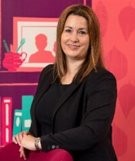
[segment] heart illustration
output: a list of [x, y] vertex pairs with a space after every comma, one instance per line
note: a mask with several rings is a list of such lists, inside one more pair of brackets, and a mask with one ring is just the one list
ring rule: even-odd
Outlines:
[[115, 47], [113, 47], [109, 52], [105, 58], [105, 63], [108, 69], [115, 75], [118, 80], [119, 80], [126, 76], [127, 73], [128, 63], [127, 59], [124, 54]]
[[118, 17], [120, 26], [121, 28], [121, 30], [123, 34], [125, 39], [128, 40], [130, 36], [133, 32], [135, 29], [135, 8], [132, 7], [132, 6], [128, 6], [124, 8], [123, 8], [120, 13]]
[[95, 11], [100, 23], [101, 35], [104, 36], [106, 32], [107, 29], [108, 19], [107, 11], [105, 5], [100, 1], [99, 1], [96, 6], [95, 9]]
[[127, 117], [132, 109], [135, 108], [135, 86], [129, 83], [130, 84], [126, 84], [120, 88], [118, 96], [120, 103], [120, 105], [125, 116], [126, 117]]
[[118, 157], [119, 156], [120, 156], [126, 153], [128, 146], [127, 148], [128, 137], [122, 129], [116, 125], [113, 125], [113, 143]]

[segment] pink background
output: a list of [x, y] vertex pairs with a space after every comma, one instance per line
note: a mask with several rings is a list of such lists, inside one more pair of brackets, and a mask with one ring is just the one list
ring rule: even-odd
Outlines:
[[113, 135], [113, 140], [114, 144], [119, 160], [120, 161], [135, 161], [135, 130], [134, 126], [135, 122], [135, 0], [92, 0], [92, 6], [100, 20], [101, 26], [103, 46], [103, 51], [106, 65], [115, 75], [117, 79], [118, 91], [118, 95], [116, 111], [115, 116], [113, 123], [114, 130]]

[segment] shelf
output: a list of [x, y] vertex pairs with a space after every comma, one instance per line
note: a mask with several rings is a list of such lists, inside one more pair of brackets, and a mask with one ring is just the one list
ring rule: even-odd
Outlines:
[[0, 84], [6, 83], [5, 84], [13, 83], [17, 84], [15, 83], [37, 83], [37, 82], [39, 78], [40, 72], [12, 72], [4, 71], [0, 71]]

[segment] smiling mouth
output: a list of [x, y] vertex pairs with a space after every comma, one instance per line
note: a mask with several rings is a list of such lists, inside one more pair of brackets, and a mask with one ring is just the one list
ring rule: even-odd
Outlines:
[[73, 44], [72, 44], [68, 44], [68, 47], [73, 50], [77, 49], [81, 46]]

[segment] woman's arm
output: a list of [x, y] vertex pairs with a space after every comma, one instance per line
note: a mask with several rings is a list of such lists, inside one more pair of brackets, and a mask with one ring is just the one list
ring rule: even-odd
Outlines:
[[42, 90], [44, 90], [46, 86], [47, 85], [46, 80], [49, 81], [49, 78], [48, 78], [53, 72], [52, 73], [53, 69], [53, 65], [52, 64], [47, 66], [41, 71], [41, 75], [40, 73], [38, 84], [35, 95], [34, 94], [34, 98], [31, 106], [31, 115], [32, 123], [30, 127], [29, 132], [31, 135], [37, 136], [35, 133], [35, 127], [34, 125], [36, 122], [34, 114], [35, 114], [34, 109], [35, 111], [35, 102], [36, 102], [38, 97]]

